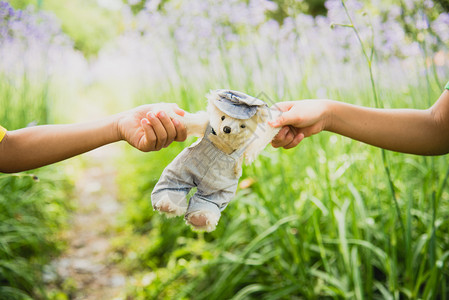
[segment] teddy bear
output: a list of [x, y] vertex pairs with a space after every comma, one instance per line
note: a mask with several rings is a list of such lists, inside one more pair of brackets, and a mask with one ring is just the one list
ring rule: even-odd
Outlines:
[[[267, 122], [276, 119], [281, 113], [278, 109], [268, 107], [264, 101], [237, 91], [227, 90], [216, 90], [210, 92], [207, 97], [208, 101], [207, 111], [201, 111], [195, 114], [187, 113], [182, 117], [174, 113], [170, 107], [162, 105], [154, 110], [166, 112], [171, 118], [176, 118], [185, 125], [188, 134], [200, 137], [196, 142], [181, 152], [164, 170], [159, 180], [152, 191], [151, 198], [153, 208], [169, 217], [184, 216], [187, 224], [191, 225], [194, 230], [211, 232], [216, 228], [222, 212], [227, 206], [234, 196], [242, 173], [242, 165], [244, 158], [247, 164], [251, 163], [280, 130], [269, 126]], [[188, 202], [188, 194], [193, 188], [197, 189]]]

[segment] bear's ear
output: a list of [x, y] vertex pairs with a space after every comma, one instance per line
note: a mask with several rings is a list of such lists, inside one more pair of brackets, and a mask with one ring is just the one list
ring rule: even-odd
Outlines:
[[210, 90], [208, 94], [206, 95], [207, 101], [207, 111], [211, 116], [215, 111], [216, 113], [217, 108], [214, 102], [217, 98], [218, 96], [217, 92], [214, 90]]
[[213, 101], [217, 99], [219, 97], [218, 94], [216, 90], [210, 90], [208, 94], [206, 96], [209, 105], [213, 104]]
[[213, 98], [208, 96], [207, 112], [209, 114], [210, 118], [220, 118], [217, 116], [221, 116], [222, 114], [215, 104]]

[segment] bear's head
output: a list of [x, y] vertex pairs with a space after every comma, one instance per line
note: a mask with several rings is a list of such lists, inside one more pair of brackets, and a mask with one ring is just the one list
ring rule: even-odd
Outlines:
[[[264, 102], [256, 98], [248, 98], [250, 97], [239, 92], [237, 99], [232, 101], [226, 98], [232, 98], [236, 92], [228, 91], [224, 94], [223, 90], [211, 91], [208, 97], [208, 107], [207, 109], [210, 120], [210, 125], [213, 130], [213, 134], [217, 136], [213, 141], [222, 144], [220, 148], [229, 148], [228, 152], [240, 149], [249, 143], [254, 137], [257, 126], [266, 120], [267, 114], [267, 107]], [[241, 95], [248, 97], [243, 100]]]

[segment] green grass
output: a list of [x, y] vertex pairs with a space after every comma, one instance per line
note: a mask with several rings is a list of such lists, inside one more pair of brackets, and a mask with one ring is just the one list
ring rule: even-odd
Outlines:
[[[45, 285], [42, 279], [44, 266], [64, 248], [64, 242], [59, 235], [64, 226], [70, 205], [67, 197], [71, 189], [71, 184], [61, 168], [53, 167], [49, 167], [17, 174], [0, 174], [0, 299], [41, 299], [46, 297]], [[41, 124], [47, 123], [50, 118], [50, 112], [51, 100], [48, 83], [42, 84], [32, 84], [27, 80], [11, 82], [3, 77], [0, 84], [0, 119], [3, 126], [11, 130], [24, 127], [31, 123]]]
[[70, 188], [63, 172], [53, 169], [38, 172], [41, 181], [36, 182], [29, 176], [14, 176], [0, 175], [0, 212], [0, 298], [5, 297], [9, 299], [23, 299], [24, 295], [41, 298], [46, 295], [42, 278], [43, 267], [63, 249], [65, 243], [58, 235], [65, 223], [69, 206], [67, 199], [67, 192]]
[[[241, 180], [249, 178], [255, 182], [250, 188], [239, 189], [235, 198], [223, 213], [217, 229], [211, 233], [195, 233], [190, 230], [182, 218], [167, 219], [152, 211], [150, 194], [163, 169], [179, 152], [193, 141], [173, 145], [157, 153], [141, 154], [129, 151], [120, 163], [119, 182], [125, 207], [120, 237], [116, 241], [116, 260], [122, 264], [132, 278], [128, 287], [129, 297], [137, 299], [372, 299], [447, 299], [449, 281], [448, 262], [449, 240], [448, 236], [449, 194], [447, 184], [449, 165], [446, 157], [422, 157], [385, 151], [329, 133], [322, 133], [303, 141], [299, 147], [289, 151], [268, 148], [253, 165], [245, 167]], [[270, 99], [276, 99], [278, 90], [285, 90], [285, 100], [312, 98], [317, 94], [307, 83], [313, 71], [313, 64], [301, 70], [301, 74], [291, 74], [281, 67], [278, 71], [291, 79], [282, 86], [275, 82], [251, 82], [252, 77], [240, 74], [233, 76], [231, 64], [246, 66], [245, 61], [232, 60], [223, 53], [220, 63], [225, 67], [204, 81], [193, 82], [184, 77], [179, 85], [166, 83], [160, 87], [149, 87], [138, 94], [136, 105], [154, 99], [161, 101], [174, 98], [182, 108], [193, 112], [205, 108], [204, 94], [214, 88], [230, 88], [256, 95], [264, 91]], [[441, 83], [423, 80], [421, 85], [404, 86], [393, 90], [378, 87], [377, 102], [374, 96], [368, 70], [362, 66], [355, 69], [365, 81], [365, 85], [348, 84], [346, 88], [336, 87], [332, 81], [325, 83], [329, 98], [361, 105], [397, 108], [426, 108], [437, 99], [441, 92]], [[253, 74], [270, 72], [262, 64], [252, 70]]]
[[[117, 239], [117, 260], [122, 262], [135, 279], [129, 286], [129, 294], [137, 299], [290, 299], [294, 298], [319, 299], [323, 298], [390, 299], [447, 299], [449, 279], [448, 256], [449, 196], [447, 182], [449, 166], [445, 157], [424, 157], [387, 152], [387, 161], [396, 193], [399, 215], [392, 197], [380, 150], [330, 133], [321, 133], [302, 142], [300, 146], [291, 151], [267, 149], [253, 165], [244, 168], [242, 179], [251, 178], [256, 182], [249, 188], [238, 190], [236, 197], [223, 214], [216, 232], [195, 234], [186, 226], [181, 218], [167, 219], [152, 211], [150, 200], [150, 193], [164, 167], [191, 141], [174, 145], [157, 153], [143, 154], [129, 152], [122, 163], [121, 178], [122, 197], [126, 205], [122, 228], [122, 237]], [[416, 99], [412, 105], [407, 95], [390, 91], [383, 93], [383, 101], [394, 103], [398, 107], [426, 107]], [[180, 105], [189, 101], [190, 107], [204, 108], [204, 103], [190, 101], [198, 97], [194, 94], [181, 99]], [[358, 98], [359, 90], [351, 97], [368, 106], [371, 102], [370, 97]], [[435, 99], [440, 91], [436, 90], [432, 95]]]
[[10, 130], [22, 128], [30, 124], [48, 123], [50, 118], [51, 103], [50, 90], [48, 83], [40, 84], [31, 83], [24, 74], [23, 78], [13, 80], [0, 74], [0, 107], [2, 108], [0, 112], [0, 119], [2, 123], [2, 126]]
[[[138, 299], [360, 299], [447, 299], [449, 280], [448, 264], [449, 242], [448, 233], [449, 197], [447, 182], [449, 167], [446, 157], [424, 157], [388, 152], [329, 133], [322, 133], [303, 141], [299, 147], [289, 151], [268, 148], [253, 165], [245, 167], [241, 180], [249, 178], [255, 182], [250, 188], [238, 190], [235, 199], [223, 213], [217, 229], [211, 233], [193, 233], [181, 218], [167, 219], [152, 211], [150, 194], [164, 167], [193, 140], [172, 146], [157, 153], [143, 154], [128, 152], [120, 165], [120, 183], [122, 197], [126, 207], [121, 228], [123, 235], [116, 240], [116, 257], [133, 278], [128, 287], [129, 297]], [[230, 88], [256, 95], [262, 91], [274, 100], [279, 90], [285, 90], [285, 99], [314, 98], [317, 91], [309, 88], [307, 82], [314, 65], [303, 69], [301, 74], [293, 74], [283, 87], [274, 82], [252, 82], [252, 76], [232, 75], [231, 64], [245, 65], [245, 61], [231, 60], [223, 53], [221, 75], [213, 73], [214, 79], [194, 82], [185, 77], [179, 86], [172, 85], [170, 89], [147, 87], [136, 100], [137, 105], [149, 99], [176, 99], [179, 105], [190, 112], [205, 108], [204, 93], [213, 88]], [[373, 95], [374, 76], [370, 79], [368, 69], [361, 66], [355, 70], [367, 83], [360, 87], [350, 83], [345, 89], [335, 87], [332, 81], [326, 83], [328, 97], [360, 105], [399, 108], [427, 108], [441, 93], [441, 83], [423, 80], [421, 85], [404, 86], [394, 90], [378, 88], [378, 94]], [[262, 64], [253, 73], [269, 72]], [[289, 72], [280, 68], [278, 72]]]

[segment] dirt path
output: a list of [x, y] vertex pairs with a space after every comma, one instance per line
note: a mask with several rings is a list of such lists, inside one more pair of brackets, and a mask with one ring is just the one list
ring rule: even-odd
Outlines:
[[117, 193], [115, 180], [116, 172], [113, 162], [119, 150], [116, 145], [109, 145], [83, 155], [86, 167], [81, 173], [75, 184], [75, 192], [77, 209], [71, 220], [70, 227], [67, 237], [69, 243], [67, 251], [53, 263], [59, 278], [64, 282], [71, 281], [74, 287], [70, 297], [74, 299], [124, 299], [123, 291], [126, 281], [125, 275], [110, 260], [111, 255], [110, 240], [114, 234], [111, 229], [121, 208], [116, 198]]

